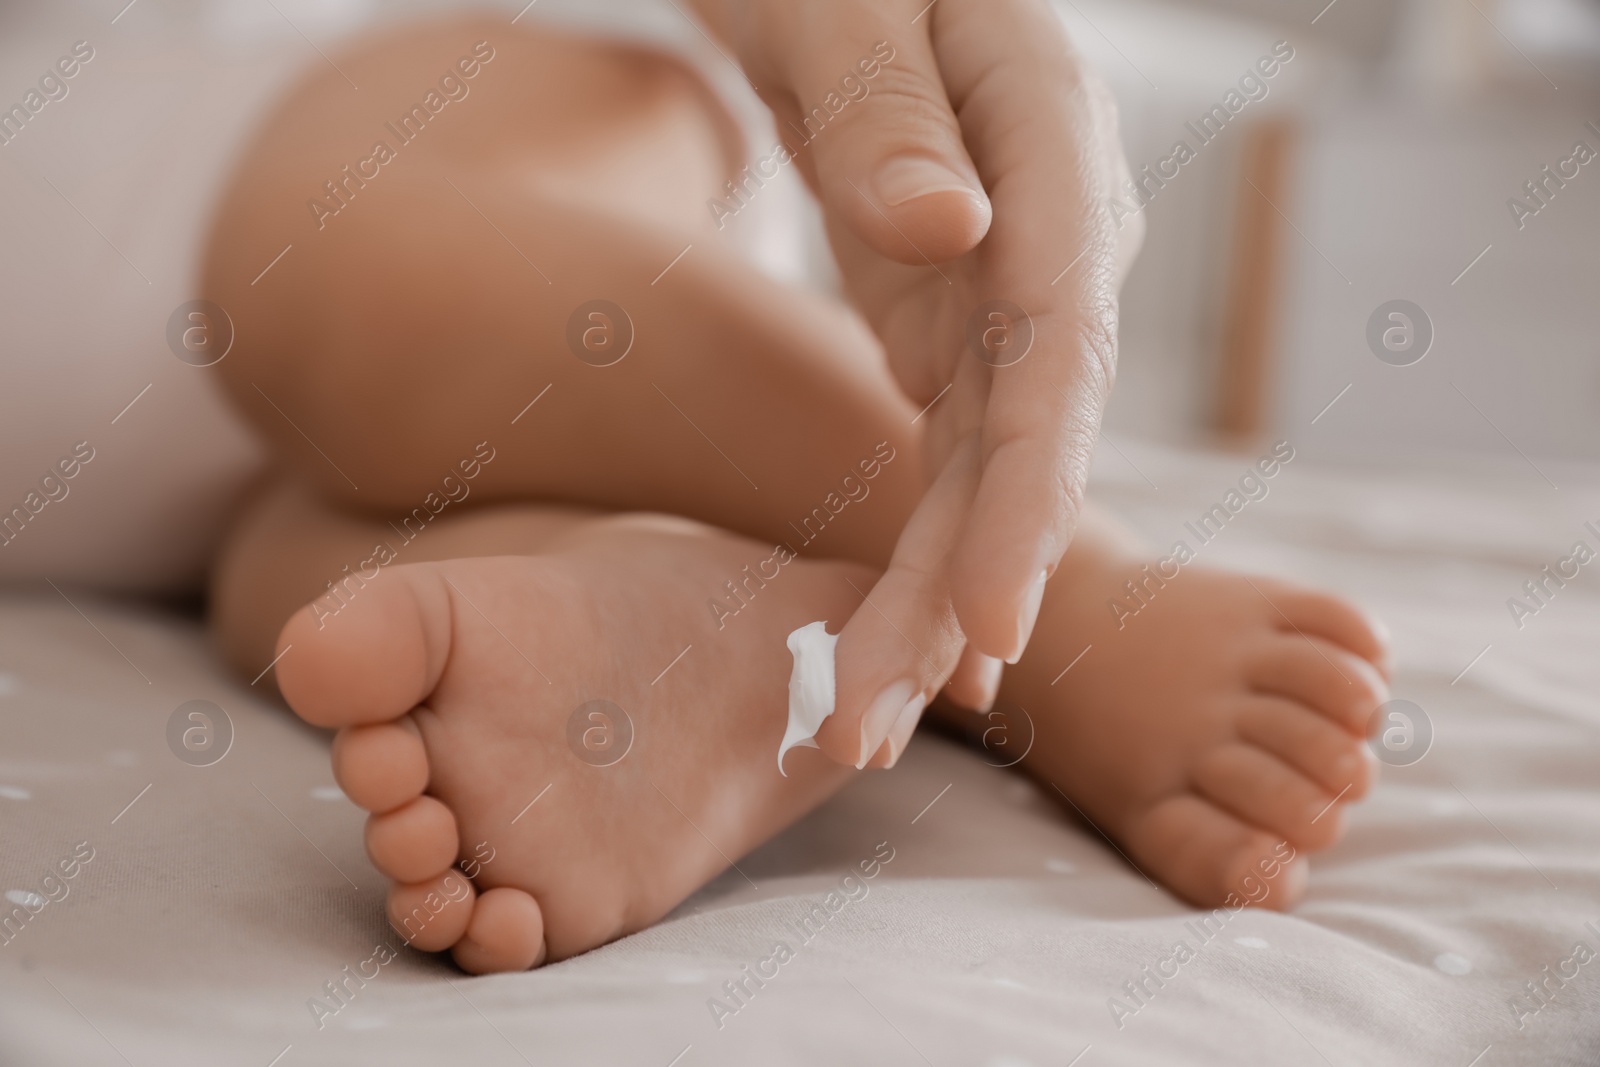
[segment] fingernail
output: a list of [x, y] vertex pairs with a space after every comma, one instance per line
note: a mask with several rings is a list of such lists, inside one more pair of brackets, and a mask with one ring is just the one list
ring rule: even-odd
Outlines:
[[1019, 615], [1017, 652], [1013, 656], [1006, 659], [1006, 663], [1014, 665], [1018, 663], [1028, 643], [1036, 623], [1049, 574], [1048, 570], [1042, 570], [1027, 590], [1023, 606]]
[[883, 163], [878, 170], [874, 179], [874, 187], [880, 199], [888, 206], [896, 206], [918, 198], [936, 193], [954, 191], [974, 196], [975, 192], [969, 182], [943, 164], [923, 155], [909, 154], [892, 157]]
[[1001, 660], [985, 656], [981, 661], [981, 668], [978, 673], [977, 682], [981, 695], [976, 711], [986, 713], [994, 707], [997, 699], [1005, 664]]
[[890, 750], [885, 769], [894, 767], [908, 745], [916, 724], [928, 701], [924, 694], [918, 692], [904, 707], [890, 730], [887, 738]]
[[861, 722], [857, 769], [862, 769], [875, 753], [913, 697], [920, 697], [920, 693], [913, 682], [907, 679], [895, 682], [882, 690], [869, 706]]

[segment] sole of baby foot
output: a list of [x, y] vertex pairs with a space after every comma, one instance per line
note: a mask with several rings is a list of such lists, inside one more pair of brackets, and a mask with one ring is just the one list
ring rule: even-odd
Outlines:
[[450, 952], [462, 968], [473, 973], [517, 970], [581, 953], [653, 923], [748, 851], [815, 807], [855, 773], [806, 748], [789, 752], [782, 777], [774, 760], [787, 720], [788, 632], [820, 618], [836, 629], [857, 607], [874, 574], [854, 565], [793, 561], [732, 614], [711, 608], [746, 566], [771, 556], [771, 548], [678, 520], [640, 515], [588, 522], [567, 548], [539, 557], [491, 557], [391, 566], [331, 618], [306, 608], [287, 623], [279, 643], [295, 649], [279, 666], [279, 686], [292, 708], [310, 723], [338, 729], [332, 756], [336, 778], [352, 801], [369, 811], [365, 845], [375, 866], [395, 881], [388, 898], [388, 920], [413, 947]]

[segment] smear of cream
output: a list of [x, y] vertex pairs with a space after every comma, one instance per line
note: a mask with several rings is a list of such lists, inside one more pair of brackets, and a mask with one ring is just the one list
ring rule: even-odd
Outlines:
[[835, 709], [835, 648], [839, 634], [827, 634], [825, 621], [817, 621], [789, 633], [786, 644], [794, 659], [789, 687], [788, 720], [786, 731], [777, 756], [780, 773], [787, 776], [783, 769], [783, 757], [793, 747], [818, 747], [813, 739], [824, 721]]

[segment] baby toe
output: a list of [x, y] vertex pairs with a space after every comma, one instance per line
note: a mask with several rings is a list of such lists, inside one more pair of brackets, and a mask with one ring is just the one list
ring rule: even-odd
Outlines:
[[1233, 742], [1217, 746], [1197, 762], [1192, 773], [1198, 792], [1240, 819], [1287, 840], [1297, 848], [1316, 851], [1336, 842], [1343, 830], [1342, 811], [1334, 803], [1334, 797], [1281, 760], [1253, 744]]
[[1286, 911], [1304, 895], [1308, 864], [1290, 843], [1242, 820], [1203, 797], [1192, 793], [1180, 793], [1160, 801], [1131, 825], [1125, 840], [1145, 871], [1191, 904], [1208, 908], [1245, 903]]
[[1370, 728], [1373, 710], [1388, 699], [1388, 686], [1374, 666], [1359, 657], [1321, 638], [1286, 633], [1267, 642], [1247, 666], [1248, 681], [1257, 692], [1285, 697], [1316, 710], [1353, 735], [1364, 738]]
[[476, 894], [471, 882], [460, 872], [452, 870], [423, 882], [412, 884], [394, 884], [389, 890], [386, 909], [390, 925], [413, 947], [429, 952], [445, 950], [460, 940], [468, 926]]
[[1323, 591], [1307, 589], [1285, 583], [1266, 590], [1288, 631], [1308, 634], [1333, 643], [1374, 665], [1387, 679], [1390, 665], [1389, 637], [1387, 628], [1380, 620], [1343, 598]]
[[452, 956], [461, 968], [471, 974], [501, 973], [526, 970], [543, 962], [545, 954], [542, 911], [532, 895], [509, 886], [488, 889], [477, 898], [464, 935], [452, 948]]
[[429, 766], [422, 740], [412, 719], [408, 716], [394, 722], [367, 726], [346, 727], [335, 735], [332, 753], [332, 765], [335, 778], [346, 796], [358, 806], [372, 813], [390, 812], [421, 796], [428, 784]]
[[390, 878], [402, 883], [416, 883], [445, 872], [454, 864], [459, 849], [459, 839], [455, 817], [446, 805], [431, 796], [420, 796], [393, 812], [368, 817], [365, 830], [366, 849], [374, 865]]
[[363, 588], [361, 596], [330, 615], [317, 601], [305, 606], [287, 621], [279, 639], [281, 660], [276, 667], [276, 680], [284, 699], [301, 718], [317, 726], [338, 727], [392, 720], [404, 714], [428, 696], [448, 657], [448, 642], [439, 622], [450, 618], [450, 608], [442, 586], [418, 568], [394, 568], [395, 578]]
[[1365, 745], [1359, 739], [1310, 708], [1282, 698], [1256, 696], [1248, 699], [1236, 721], [1240, 737], [1272, 754], [1342, 801], [1355, 801], [1367, 795], [1375, 776], [1374, 761]]

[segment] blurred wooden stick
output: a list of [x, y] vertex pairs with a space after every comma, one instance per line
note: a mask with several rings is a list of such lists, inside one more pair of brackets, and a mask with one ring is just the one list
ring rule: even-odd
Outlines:
[[1274, 119], [1249, 127], [1242, 155], [1233, 247], [1222, 327], [1222, 341], [1212, 429], [1225, 447], [1249, 447], [1267, 431], [1269, 420], [1268, 404], [1275, 377], [1276, 354], [1274, 345], [1283, 290], [1282, 218], [1279, 214], [1287, 199], [1292, 130], [1288, 120]]

